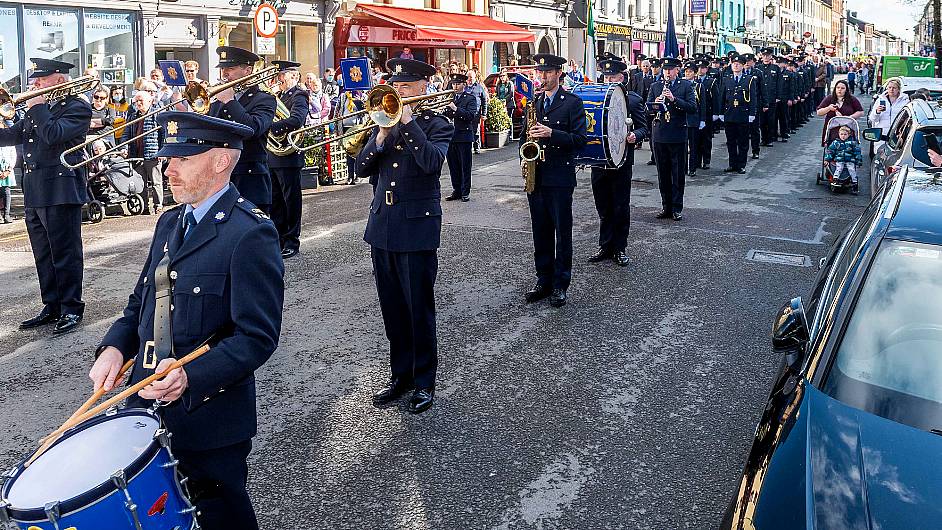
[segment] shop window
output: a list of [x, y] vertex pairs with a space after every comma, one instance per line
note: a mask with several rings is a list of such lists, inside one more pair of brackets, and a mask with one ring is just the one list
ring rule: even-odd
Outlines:
[[428, 9], [439, 9], [440, 7], [440, 1], [438, 0], [424, 0], [424, 7]]
[[309, 72], [319, 73], [319, 48], [318, 50], [319, 37], [318, 28], [314, 25], [292, 23], [290, 27], [291, 41], [291, 60], [301, 63], [300, 69], [302, 73]]
[[12, 7], [1, 7], [0, 12], [0, 86], [11, 92], [20, 92], [22, 81], [19, 53], [20, 43], [18, 32], [17, 9]]
[[78, 26], [79, 28], [78, 14], [77, 10], [25, 8], [23, 21], [24, 25], [25, 58], [36, 57], [63, 61], [78, 65], [69, 72], [74, 76], [80, 75], [79, 68], [82, 63], [79, 53]]
[[135, 46], [133, 36], [133, 22], [131, 13], [117, 13], [86, 11], [84, 15], [85, 46], [86, 54], [85, 68], [96, 68], [104, 85], [121, 85], [133, 83], [135, 64]]
[[245, 21], [233, 20], [222, 20], [219, 24], [219, 40], [221, 45], [232, 46], [250, 50], [254, 49], [253, 42], [253, 38], [254, 32], [252, 20]]
[[464, 8], [465, 12], [470, 13], [475, 13], [476, 11], [476, 1], [474, 0], [465, 0], [464, 3]]

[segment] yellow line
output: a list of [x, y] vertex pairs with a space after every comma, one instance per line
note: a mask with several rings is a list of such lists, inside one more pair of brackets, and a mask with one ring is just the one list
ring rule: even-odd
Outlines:
[[6, 238], [0, 238], [0, 243], [3, 243], [28, 239], [28, 234], [13, 234], [15, 235], [4, 237]]

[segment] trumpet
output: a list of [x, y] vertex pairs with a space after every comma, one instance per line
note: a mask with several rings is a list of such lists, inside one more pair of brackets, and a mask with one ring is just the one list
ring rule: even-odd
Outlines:
[[193, 111], [202, 114], [209, 113], [210, 103], [213, 97], [230, 88], [235, 92], [239, 92], [251, 86], [262, 84], [275, 77], [279, 74], [279, 67], [272, 65], [232, 81], [221, 83], [207, 87], [195, 82], [189, 82], [184, 92], [184, 96]]
[[96, 76], [86, 75], [61, 84], [44, 88], [32, 90], [13, 96], [6, 89], [0, 88], [0, 115], [5, 119], [12, 119], [20, 108], [24, 107], [27, 101], [38, 96], [45, 96], [47, 102], [55, 102], [71, 96], [76, 96], [87, 92], [96, 87], [100, 82]]

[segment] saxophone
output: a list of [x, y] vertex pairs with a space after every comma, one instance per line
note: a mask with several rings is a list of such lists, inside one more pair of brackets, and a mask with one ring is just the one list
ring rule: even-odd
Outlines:
[[[520, 146], [519, 152], [521, 159], [521, 172], [525, 182], [525, 191], [530, 194], [535, 190], [536, 180], [536, 169], [537, 161], [545, 161], [545, 153], [539, 143], [527, 133], [527, 138], [525, 143]], [[528, 128], [537, 122], [536, 110], [532, 100], [526, 104], [526, 117], [525, 121]]]

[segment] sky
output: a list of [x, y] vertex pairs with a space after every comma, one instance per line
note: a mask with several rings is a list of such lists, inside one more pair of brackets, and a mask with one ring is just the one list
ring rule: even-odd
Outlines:
[[913, 34], [912, 29], [915, 25], [925, 5], [928, 0], [846, 0], [845, 9], [849, 11], [857, 11], [858, 18], [875, 24], [876, 28], [888, 30], [895, 35], [911, 41]]

